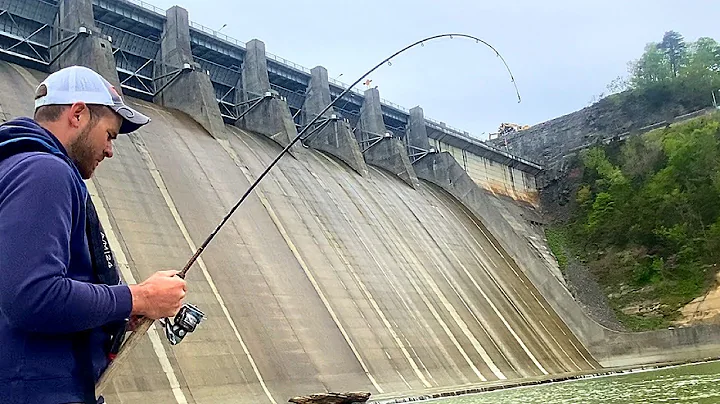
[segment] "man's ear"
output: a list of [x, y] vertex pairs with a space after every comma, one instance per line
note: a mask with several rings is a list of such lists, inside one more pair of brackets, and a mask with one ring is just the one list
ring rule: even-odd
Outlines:
[[67, 119], [69, 119], [69, 125], [74, 128], [78, 128], [87, 123], [86, 121], [90, 119], [89, 109], [87, 105], [83, 102], [78, 102], [70, 106], [67, 113]]

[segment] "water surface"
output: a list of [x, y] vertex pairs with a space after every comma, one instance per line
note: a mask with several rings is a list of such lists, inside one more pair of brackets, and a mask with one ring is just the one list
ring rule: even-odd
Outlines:
[[437, 401], [442, 404], [461, 404], [494, 403], [500, 404], [515, 403], [528, 404], [532, 403], [553, 404], [580, 403], [720, 403], [720, 361], [702, 364], [683, 366], [616, 376], [604, 377], [513, 389]]

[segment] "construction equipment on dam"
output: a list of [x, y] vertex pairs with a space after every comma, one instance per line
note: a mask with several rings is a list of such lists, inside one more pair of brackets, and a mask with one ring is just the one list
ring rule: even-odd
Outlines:
[[181, 268], [236, 200], [315, 117], [323, 126], [304, 142], [309, 148], [290, 146], [291, 157], [281, 160], [197, 260], [197, 270], [188, 273], [189, 299], [208, 315], [196, 332], [172, 346], [158, 327], [151, 327], [102, 392], [108, 402], [200, 403], [275, 403], [316, 392], [366, 391], [376, 399], [432, 389], [597, 372], [604, 367], [711, 356], [718, 348], [713, 327], [697, 327], [634, 335], [607, 330], [591, 320], [569, 294], [535, 217], [540, 166], [496, 149], [446, 125], [426, 118], [419, 106], [408, 111], [382, 100], [376, 88], [346, 94], [336, 108], [321, 112], [348, 87], [329, 80], [325, 68], [305, 69], [267, 52], [259, 39], [244, 44], [190, 22], [188, 12], [176, 6], [165, 12], [128, 1], [82, 0], [8, 0], [0, 2], [0, 107], [4, 118], [32, 115], [31, 96], [49, 71], [73, 64], [87, 64], [121, 88], [129, 102], [153, 119], [153, 124], [115, 142], [115, 159], [108, 160], [88, 186], [126, 282], [132, 283], [160, 269]]

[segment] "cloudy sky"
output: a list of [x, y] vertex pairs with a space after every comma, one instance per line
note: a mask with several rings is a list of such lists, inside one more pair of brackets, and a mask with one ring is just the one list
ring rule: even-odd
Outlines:
[[256, 1], [219, 0], [144, 0], [163, 9], [177, 4], [189, 10], [191, 20], [214, 29], [227, 25], [221, 32], [242, 41], [256, 38], [265, 42], [267, 51], [309, 68], [324, 65], [331, 76], [347, 83], [396, 50], [425, 36], [448, 32], [468, 33], [483, 38], [496, 47], [507, 61], [515, 76], [523, 101], [518, 103], [506, 69], [490, 50], [469, 40], [443, 39], [403, 54], [390, 67], [385, 66], [371, 77], [382, 97], [408, 108], [418, 105], [423, 107], [426, 115], [483, 138], [504, 122], [536, 124], [587, 106], [592, 98], [606, 91], [607, 84], [618, 76], [626, 74], [628, 61], [639, 57], [646, 43], [660, 40], [666, 30], [678, 30], [689, 42], [706, 35], [720, 40], [720, 2], [716, 0], [689, 0], [685, 2], [662, 0], [611, 0], [580, 2], [576, 0], [503, 0], [375, 0], [353, 1], [332, 0]]

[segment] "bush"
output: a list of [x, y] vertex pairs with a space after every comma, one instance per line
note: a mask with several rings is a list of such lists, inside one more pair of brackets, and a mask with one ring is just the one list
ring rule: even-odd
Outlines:
[[566, 234], [564, 228], [550, 228], [545, 231], [548, 244], [551, 251], [557, 260], [559, 267], [562, 272], [565, 272], [568, 263], [568, 259], [566, 251], [568, 243]]
[[589, 264], [606, 290], [617, 291], [625, 284], [634, 288], [621, 299], [610, 299], [619, 311], [625, 305], [650, 300], [660, 302], [660, 308], [652, 315], [659, 315], [660, 319], [645, 321], [636, 317], [644, 315], [620, 316], [632, 323], [632, 328], [664, 326], [678, 315], [677, 309], [703, 293], [710, 284], [715, 272], [709, 270], [720, 258], [720, 115], [716, 114], [645, 134], [627, 142], [618, 148], [597, 148], [586, 151], [582, 157], [583, 178], [574, 197], [576, 203], [569, 227], [562, 231], [548, 230], [548, 240], [563, 269], [568, 264], [562, 245], [576, 245], [580, 249], [579, 254], [589, 259]]

